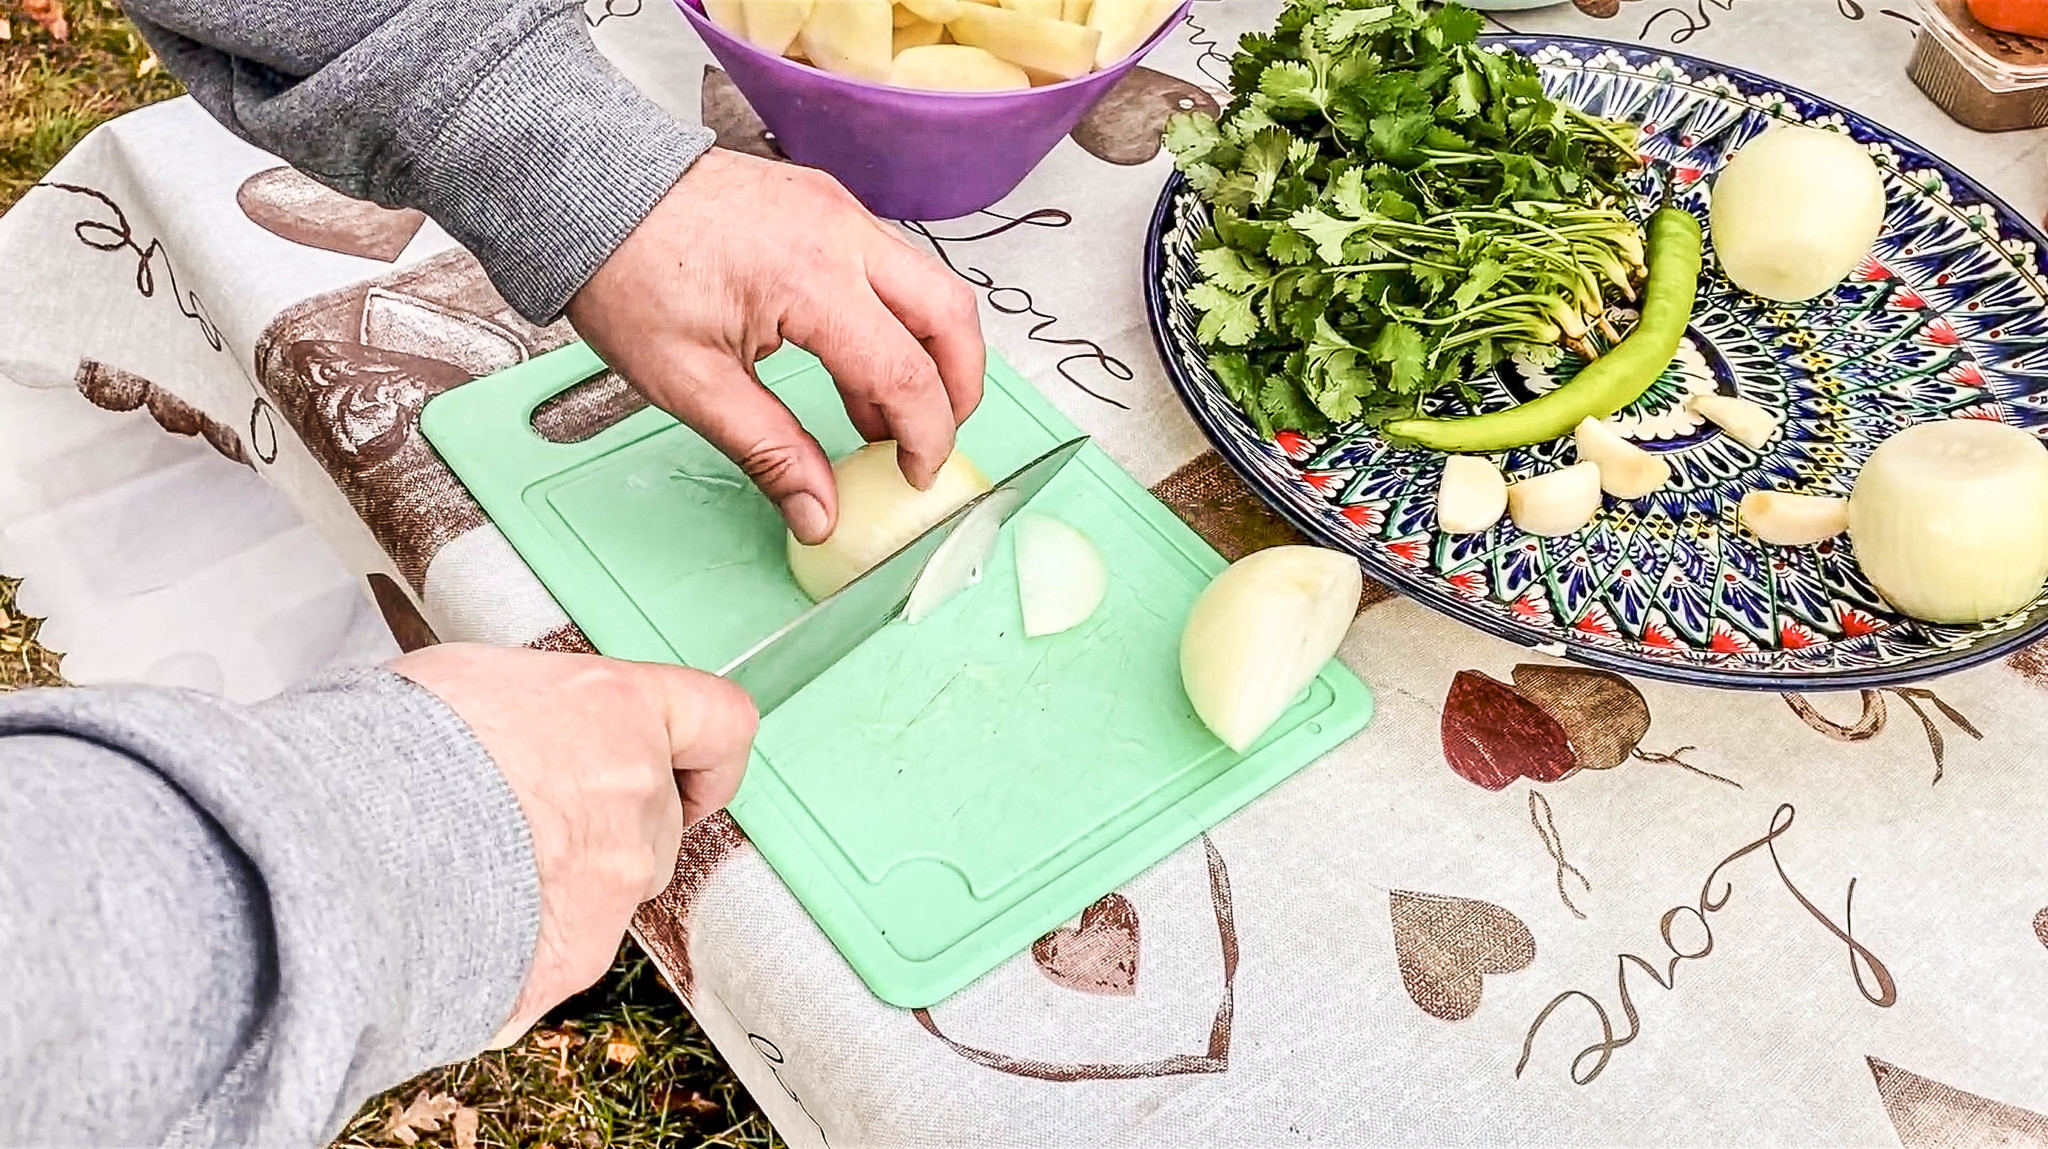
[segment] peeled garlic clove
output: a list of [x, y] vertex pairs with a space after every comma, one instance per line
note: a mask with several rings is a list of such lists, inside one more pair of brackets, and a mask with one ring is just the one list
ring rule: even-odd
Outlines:
[[1198, 718], [1232, 750], [1243, 754], [1275, 723], [1334, 655], [1356, 613], [1363, 584], [1359, 564], [1349, 555], [1317, 547], [1294, 545], [1254, 552], [1220, 573], [1195, 601], [1183, 633], [1180, 657], [1183, 683]]
[[1598, 466], [1601, 488], [1618, 499], [1636, 499], [1661, 489], [1669, 482], [1671, 471], [1669, 464], [1659, 456], [1646, 451], [1621, 436], [1599, 419], [1587, 417], [1576, 428], [1574, 435], [1579, 459]]
[[1777, 546], [1805, 546], [1836, 536], [1849, 527], [1849, 500], [1834, 497], [1759, 490], [1744, 495], [1739, 506], [1740, 522], [1766, 543]]
[[2048, 576], [2048, 450], [2029, 432], [2000, 423], [1975, 419], [1954, 419], [1911, 426], [1880, 445], [1859, 474], [1849, 504], [1849, 530], [1857, 563], [1879, 592], [1897, 609], [1918, 619], [1941, 624], [1967, 624], [2000, 617], [2035, 600]]
[[1581, 462], [1571, 466], [1510, 484], [1506, 491], [1510, 516], [1518, 528], [1530, 534], [1541, 536], [1560, 536], [1574, 533], [1588, 524], [1599, 510], [1602, 499], [1600, 468], [1593, 462]]
[[1762, 450], [1776, 433], [1779, 423], [1777, 416], [1754, 402], [1739, 397], [1710, 393], [1692, 395], [1685, 403], [1688, 409], [1713, 423], [1732, 437], [1754, 450]]
[[1043, 515], [1027, 514], [1019, 518], [1015, 534], [1016, 563], [1023, 620], [1027, 637], [1041, 637], [1067, 631], [1093, 615], [1108, 591], [1108, 569], [1099, 550], [1083, 532], [1060, 520]]
[[1500, 518], [1507, 508], [1507, 484], [1500, 471], [1491, 461], [1479, 456], [1452, 455], [1446, 457], [1438, 494], [1437, 511], [1439, 530], [1449, 534], [1470, 534], [1489, 530]]
[[991, 483], [965, 454], [957, 450], [942, 467], [930, 489], [920, 492], [901, 475], [894, 441], [866, 445], [833, 464], [840, 509], [833, 534], [823, 543], [809, 547], [788, 536], [787, 551], [790, 571], [801, 589], [815, 601], [824, 599], [899, 550], [924, 531], [991, 488]]

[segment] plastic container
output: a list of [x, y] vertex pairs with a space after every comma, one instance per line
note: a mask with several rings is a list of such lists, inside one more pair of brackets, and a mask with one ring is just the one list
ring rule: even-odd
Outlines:
[[1988, 29], [1970, 14], [1965, 0], [1919, 0], [1922, 28], [1907, 74], [1932, 100], [1958, 122], [1975, 130], [1997, 132], [2048, 126], [2048, 42]]
[[1020, 91], [953, 93], [902, 89], [836, 75], [768, 53], [717, 26], [702, 12], [702, 0], [676, 0], [677, 5], [791, 160], [832, 174], [878, 217], [902, 220], [942, 220], [967, 215], [992, 205], [1011, 192], [1094, 105], [1182, 22], [1194, 0], [1185, 0], [1137, 50], [1115, 66], [1071, 80]]

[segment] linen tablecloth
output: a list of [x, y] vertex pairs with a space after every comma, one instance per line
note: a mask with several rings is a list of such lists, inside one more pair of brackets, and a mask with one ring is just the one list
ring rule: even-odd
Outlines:
[[[676, 883], [635, 924], [668, 978], [791, 1145], [1778, 1144], [2048, 1145], [2048, 655], [2037, 652], [1918, 688], [1803, 698], [1711, 692], [1576, 670], [1481, 635], [1402, 600], [1374, 595], [1341, 654], [1379, 694], [1369, 730], [943, 1004], [906, 1012], [875, 1001], [729, 820], [714, 819], [690, 839]], [[522, 323], [432, 223], [328, 194], [176, 100], [98, 131], [0, 223], [0, 566], [21, 575], [77, 681], [143, 678], [256, 698], [323, 666], [373, 659], [398, 644], [460, 639], [587, 650], [574, 627], [415, 432], [425, 398], [563, 343], [571, 333]], [[1201, 0], [1189, 23], [998, 208], [909, 231], [979, 289], [990, 342], [1137, 477], [1231, 556], [1289, 536], [1215, 459], [1165, 383], [1142, 316], [1141, 235], [1168, 166], [1155, 141], [1166, 113], [1217, 105], [1235, 36], [1271, 22], [1274, 0]], [[1500, 18], [1500, 28], [1616, 38], [1741, 66], [1831, 98], [1933, 148], [2038, 221], [2048, 205], [2048, 132], [1979, 136], [1949, 122], [1903, 75], [1916, 30], [1905, 0], [1584, 0]], [[718, 129], [723, 145], [773, 156], [773, 141], [665, 0], [591, 0], [585, 12], [602, 46], [659, 101]], [[1596, 768], [1490, 793], [1452, 770], [1445, 747], [1474, 744], [1519, 772], [1558, 745], [1509, 737], [1539, 694], [1569, 719], [1570, 753]], [[590, 427], [632, 404], [613, 380], [546, 412], [557, 428]]]

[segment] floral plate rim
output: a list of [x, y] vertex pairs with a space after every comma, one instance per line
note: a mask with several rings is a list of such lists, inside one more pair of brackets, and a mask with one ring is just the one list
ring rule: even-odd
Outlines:
[[[1802, 693], [1898, 687], [1978, 667], [2016, 653], [2048, 637], [2048, 601], [2038, 599], [1965, 647], [1935, 650], [1898, 663], [1866, 667], [1819, 667], [1813, 670], [1745, 669], [1657, 660], [1580, 641], [1558, 624], [1519, 623], [1471, 610], [1432, 578], [1424, 578], [1379, 554], [1347, 543], [1319, 517], [1301, 513], [1264, 469], [1243, 456], [1242, 430], [1224, 426], [1225, 416], [1198, 398], [1198, 388], [1178, 359], [1168, 331], [1164, 238], [1172, 227], [1179, 201], [1192, 190], [1180, 172], [1170, 171], [1147, 224], [1143, 267], [1146, 311], [1154, 348], [1175, 393], [1208, 442], [1267, 507], [1313, 543], [1355, 556], [1370, 575], [1398, 593], [1458, 622], [1528, 650], [1646, 679], [1716, 689]], [[1508, 47], [1529, 56], [1554, 48], [1583, 62], [1611, 52], [1637, 68], [1664, 63], [1711, 78], [1721, 78], [1823, 111], [1942, 176], [1952, 193], [1962, 193], [2016, 227], [2016, 234], [2048, 254], [2048, 232], [1963, 170], [1872, 117], [1760, 73], [1695, 56], [1596, 37], [1525, 33], [1482, 35], [1482, 45]]]

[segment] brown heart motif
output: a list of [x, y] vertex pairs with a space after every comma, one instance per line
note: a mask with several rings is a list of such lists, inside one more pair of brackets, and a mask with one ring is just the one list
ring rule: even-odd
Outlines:
[[2033, 927], [2037, 938], [2044, 947], [2048, 947], [2048, 906], [2038, 912], [2033, 921]]
[[1110, 893], [1085, 910], [1076, 925], [1049, 932], [1031, 947], [1035, 964], [1048, 979], [1062, 987], [1088, 993], [1123, 996], [1135, 995], [1139, 953], [1139, 918], [1133, 905], [1120, 894]]
[[291, 242], [328, 251], [389, 263], [396, 261], [426, 220], [423, 214], [414, 210], [395, 210], [347, 197], [290, 167], [276, 167], [249, 176], [237, 192], [237, 202], [246, 217], [261, 228]]
[[1478, 1011], [1485, 975], [1512, 973], [1528, 967], [1535, 958], [1535, 940], [1524, 923], [1511, 912], [1485, 901], [1395, 890], [1389, 895], [1395, 950], [1401, 978], [1411, 999], [1429, 1015], [1448, 1021], [1464, 1020]]
[[1147, 163], [1160, 152], [1165, 124], [1170, 116], [1180, 112], [1198, 112], [1213, 118], [1220, 112], [1216, 101], [1209, 93], [1185, 80], [1143, 67], [1136, 67], [1092, 107], [1069, 135], [1077, 144], [1100, 160], [1123, 167]]
[[1552, 716], [1509, 686], [1477, 671], [1460, 671], [1453, 680], [1442, 713], [1440, 735], [1445, 760], [1461, 776], [1487, 790], [1501, 791], [1523, 776], [1542, 783], [1555, 782], [1571, 773], [1579, 765], [1567, 732]]

